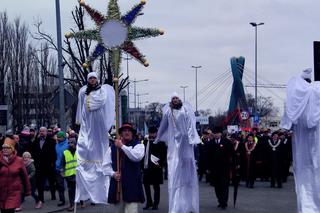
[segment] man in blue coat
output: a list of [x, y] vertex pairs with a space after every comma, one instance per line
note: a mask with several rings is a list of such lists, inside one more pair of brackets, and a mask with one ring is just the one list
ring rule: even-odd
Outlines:
[[55, 147], [56, 151], [57, 157], [55, 165], [56, 171], [56, 183], [59, 195], [59, 199], [60, 201], [57, 206], [61, 206], [65, 205], [64, 186], [63, 168], [62, 161], [64, 151], [68, 149], [69, 145], [68, 146], [68, 141], [66, 137], [65, 132], [61, 131], [60, 130], [57, 134], [57, 143]]

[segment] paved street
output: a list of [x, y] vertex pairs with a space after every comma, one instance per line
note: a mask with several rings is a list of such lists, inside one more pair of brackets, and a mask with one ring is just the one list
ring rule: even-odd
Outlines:
[[[224, 212], [231, 213], [292, 213], [296, 212], [296, 205], [294, 187], [293, 177], [290, 177], [288, 183], [284, 183], [284, 188], [280, 189], [269, 187], [269, 183], [257, 181], [254, 189], [250, 189], [243, 187], [243, 183], [239, 188], [237, 204], [236, 208], [233, 208], [232, 204], [233, 200], [233, 188], [230, 186], [229, 203], [229, 207]], [[224, 211], [216, 207], [217, 204], [213, 189], [207, 184], [201, 181], [200, 186], [200, 212], [203, 213], [222, 212]], [[28, 197], [23, 207], [23, 213], [67, 212], [65, 209], [56, 206], [57, 201], [46, 200], [46, 202], [43, 209], [35, 211], [32, 198]], [[77, 212], [84, 213], [114, 213], [115, 211], [112, 206], [106, 206], [102, 205], [90, 206], [90, 203], [87, 203], [87, 207], [83, 209], [78, 208]], [[158, 211], [151, 210], [147, 211], [142, 210], [143, 205], [140, 205], [140, 212], [150, 212], [167, 213], [168, 209], [167, 192], [167, 185], [163, 184], [161, 191], [161, 199], [160, 206]], [[49, 199], [47, 192], [47, 199]]]

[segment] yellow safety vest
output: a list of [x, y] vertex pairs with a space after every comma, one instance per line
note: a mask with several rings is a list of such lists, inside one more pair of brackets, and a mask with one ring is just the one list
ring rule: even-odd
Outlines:
[[71, 176], [76, 174], [77, 161], [77, 157], [75, 152], [74, 155], [74, 157], [69, 150], [65, 150], [64, 153], [66, 165], [65, 166], [64, 176], [67, 177]]

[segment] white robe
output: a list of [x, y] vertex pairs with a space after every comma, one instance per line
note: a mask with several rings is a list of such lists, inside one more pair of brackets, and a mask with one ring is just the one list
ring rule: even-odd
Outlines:
[[297, 200], [298, 213], [320, 213], [320, 129], [319, 121], [320, 119], [320, 82], [308, 83], [300, 77], [294, 77], [287, 83], [287, 97], [284, 115], [281, 122], [281, 127], [287, 129], [293, 128], [293, 142], [292, 146], [293, 152], [293, 163]]
[[88, 95], [85, 94], [87, 86], [82, 87], [79, 92], [77, 113], [76, 118], [76, 122], [81, 124], [77, 146], [77, 158], [78, 166], [76, 170], [76, 191], [75, 202], [89, 199], [95, 203], [102, 203], [107, 204], [108, 193], [110, 181], [110, 176], [113, 172], [111, 165], [110, 153], [107, 153], [109, 147], [108, 132], [114, 122], [115, 114], [115, 98], [114, 89], [108, 85], [102, 85], [100, 90], [93, 91]]
[[167, 156], [168, 168], [168, 180], [169, 202], [169, 213], [187, 213], [191, 212], [195, 213], [199, 213], [199, 196], [198, 181], [194, 155], [194, 145], [200, 143], [200, 139], [196, 130], [194, 114], [189, 104], [184, 103], [180, 110], [172, 110], [168, 105], [163, 108], [163, 115], [155, 143], [159, 141], [165, 141], [168, 146]]

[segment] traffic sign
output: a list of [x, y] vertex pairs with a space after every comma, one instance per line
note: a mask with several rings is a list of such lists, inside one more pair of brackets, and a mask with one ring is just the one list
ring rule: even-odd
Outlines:
[[197, 116], [196, 118], [196, 122], [199, 122], [199, 124], [204, 125], [208, 125], [209, 123], [209, 117], [207, 116]]
[[248, 111], [242, 111], [241, 114], [241, 118], [242, 120], [246, 120], [249, 119], [250, 115]]

